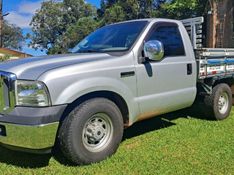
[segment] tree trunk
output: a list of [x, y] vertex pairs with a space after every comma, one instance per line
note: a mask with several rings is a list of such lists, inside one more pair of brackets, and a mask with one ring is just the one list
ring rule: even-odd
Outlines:
[[227, 48], [234, 47], [233, 42], [234, 44], [233, 37], [234, 9], [234, 4], [233, 0], [209, 0], [208, 10], [207, 21], [206, 42], [206, 47], [215, 48]]

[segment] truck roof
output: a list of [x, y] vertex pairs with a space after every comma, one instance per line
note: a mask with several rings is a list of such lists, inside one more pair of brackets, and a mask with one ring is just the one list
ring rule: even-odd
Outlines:
[[169, 22], [182, 23], [178, 20], [164, 18], [141, 18], [143, 19], [138, 19], [123, 21], [111, 24], [110, 25], [116, 24], [129, 22], [140, 21], [157, 22], [155, 21]]

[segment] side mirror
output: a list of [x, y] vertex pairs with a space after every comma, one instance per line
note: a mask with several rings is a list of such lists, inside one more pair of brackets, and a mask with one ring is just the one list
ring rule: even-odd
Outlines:
[[149, 59], [154, 61], [158, 61], [162, 59], [164, 55], [164, 49], [163, 45], [160, 41], [156, 40], [149, 40], [151, 41], [147, 41], [144, 45], [144, 51], [145, 57], [149, 58]]

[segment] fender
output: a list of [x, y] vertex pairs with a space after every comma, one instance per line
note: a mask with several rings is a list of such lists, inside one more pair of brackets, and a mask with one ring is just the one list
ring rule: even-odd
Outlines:
[[[94, 77], [90, 78], [84, 78], [70, 84], [66, 86], [63, 87], [66, 87], [59, 92], [52, 89], [57, 88], [51, 85], [53, 84], [47, 82], [47, 85], [50, 92], [52, 103], [54, 105], [67, 104], [71, 103], [80, 97], [86, 94], [98, 91], [108, 91], [113, 92], [121, 96], [125, 101], [128, 107], [129, 113], [129, 123], [131, 124], [139, 114], [139, 108], [138, 104], [135, 99], [135, 97], [131, 90], [131, 89], [122, 82], [117, 79], [110, 78], [106, 77]], [[55, 94], [52, 93], [54, 92]]]

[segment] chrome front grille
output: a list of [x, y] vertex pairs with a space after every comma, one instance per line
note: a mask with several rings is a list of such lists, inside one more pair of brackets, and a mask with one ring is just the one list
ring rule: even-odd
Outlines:
[[9, 113], [15, 106], [15, 87], [16, 75], [11, 73], [5, 72], [0, 71], [0, 113], [2, 114]]

